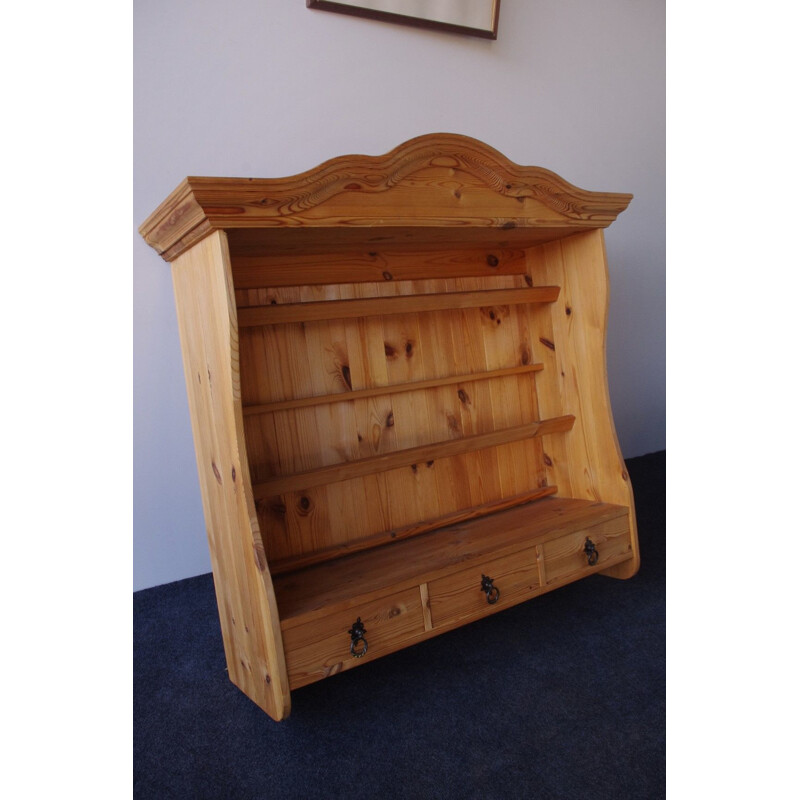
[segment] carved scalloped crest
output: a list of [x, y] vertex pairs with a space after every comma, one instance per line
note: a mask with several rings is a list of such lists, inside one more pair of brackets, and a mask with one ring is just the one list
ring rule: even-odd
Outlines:
[[[305, 227], [406, 225], [445, 228], [452, 225], [494, 228], [509, 224], [508, 207], [501, 199], [532, 200], [557, 217], [559, 226], [580, 229], [608, 226], [632, 199], [630, 194], [590, 192], [574, 186], [553, 172], [543, 168], [517, 165], [486, 144], [468, 137], [452, 134], [428, 134], [405, 142], [383, 156], [351, 155], [337, 157], [296, 176], [271, 179], [215, 178], [188, 177], [139, 228], [146, 241], [170, 261], [213, 229], [253, 228], [282, 226]], [[497, 213], [488, 215], [485, 208], [472, 216], [468, 208], [455, 215], [449, 206], [412, 217], [395, 214], [388, 219], [385, 205], [370, 218], [370, 207], [362, 201], [364, 195], [387, 192], [411, 176], [431, 167], [444, 167], [466, 173], [499, 196]], [[353, 192], [353, 215], [343, 217], [341, 202], [330, 220], [319, 214], [321, 205]], [[513, 227], [546, 227], [553, 222], [515, 211]], [[427, 187], [423, 183], [417, 190], [423, 193]]]

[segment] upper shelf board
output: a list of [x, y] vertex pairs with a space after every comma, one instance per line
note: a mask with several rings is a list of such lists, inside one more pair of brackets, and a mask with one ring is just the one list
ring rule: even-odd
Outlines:
[[[318, 247], [323, 229], [345, 231], [352, 244], [385, 240], [416, 246], [425, 241], [461, 241], [506, 240], [521, 245], [556, 238], [586, 229], [608, 227], [629, 204], [631, 194], [595, 192], [577, 188], [546, 168], [517, 165], [483, 142], [464, 136], [439, 132], [411, 139], [383, 156], [351, 155], [334, 158], [309, 171], [291, 177], [270, 179], [187, 177], [140, 226], [141, 236], [169, 262], [214, 230], [260, 229], [256, 239], [263, 247], [281, 247], [282, 240], [295, 249], [307, 235], [310, 246]], [[242, 244], [252, 248], [252, 236]], [[235, 236], [230, 247], [235, 256]]]

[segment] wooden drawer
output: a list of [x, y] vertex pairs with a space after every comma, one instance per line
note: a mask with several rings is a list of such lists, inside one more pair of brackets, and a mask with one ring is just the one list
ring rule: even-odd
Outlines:
[[[532, 595], [539, 588], [539, 576], [535, 548], [530, 548], [511, 555], [477, 564], [473, 567], [430, 582], [428, 586], [432, 622], [434, 627], [453, 624], [479, 617], [521, 601]], [[490, 604], [481, 586], [483, 574], [492, 579], [494, 586], [500, 593], [496, 603]]]
[[[630, 531], [627, 514], [604, 523], [542, 544], [546, 584], [551, 584], [582, 573], [600, 570], [632, 555]], [[598, 556], [596, 564], [590, 565], [585, 551], [587, 536], [595, 546]]]
[[[283, 629], [283, 638], [290, 688], [299, 687], [395, 651], [425, 632], [424, 621], [419, 586], [408, 590], [328, 615], [307, 623]], [[350, 653], [351, 637], [348, 632], [359, 617], [366, 631], [364, 636], [368, 645], [366, 654], [358, 659]]]

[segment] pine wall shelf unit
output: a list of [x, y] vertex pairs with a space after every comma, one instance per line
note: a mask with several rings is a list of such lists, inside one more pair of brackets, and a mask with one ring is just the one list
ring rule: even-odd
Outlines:
[[480, 141], [453, 134], [430, 134], [406, 142], [384, 156], [344, 155], [294, 177], [276, 179], [186, 178], [144, 223], [139, 232], [171, 266], [204, 512], [229, 677], [274, 720], [290, 714], [290, 691], [424, 640], [594, 573], [627, 579], [639, 569], [633, 496], [611, 417], [605, 360], [608, 284], [603, 230], [627, 207], [632, 195], [584, 191], [545, 169], [517, 165]]

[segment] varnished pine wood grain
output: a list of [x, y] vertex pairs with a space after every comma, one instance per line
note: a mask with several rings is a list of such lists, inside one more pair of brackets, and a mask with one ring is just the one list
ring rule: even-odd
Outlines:
[[536, 372], [544, 367], [540, 364], [529, 364], [520, 366], [488, 371], [484, 373], [461, 374], [421, 381], [350, 391], [344, 390], [336, 393], [248, 406], [243, 406], [243, 413], [247, 416], [255, 414], [264, 414], [287, 409], [303, 408], [332, 403], [353, 401], [407, 392], [473, 382]]
[[623, 517], [617, 520], [618, 525], [573, 533], [541, 544], [544, 560], [545, 582], [549, 584], [559, 581], [566, 577], [583, 572], [588, 564], [585, 546], [588, 537], [595, 546], [597, 553], [596, 569], [602, 570], [611, 562], [619, 561], [620, 556], [632, 561], [632, 542], [627, 520]]
[[[419, 589], [413, 588], [362, 604], [355, 615], [348, 610], [335, 612], [323, 618], [310, 621], [305, 625], [288, 628], [284, 634], [288, 674], [291, 688], [295, 689], [312, 682], [360, 665], [399, 649], [407, 642], [424, 634], [425, 626]], [[350, 651], [351, 638], [348, 632], [358, 616], [366, 629], [365, 638], [368, 643], [367, 651], [361, 658], [355, 659]]]
[[351, 556], [275, 577], [275, 590], [281, 608], [283, 630], [324, 615], [328, 609], [351, 606], [384, 595], [388, 586], [397, 591], [437, 579], [474, 563], [501, 558], [524, 549], [604, 524], [627, 525], [627, 508], [608, 504], [552, 497], [398, 542], [390, 546], [368, 550]]
[[484, 292], [466, 292], [439, 294], [426, 294], [392, 297], [319, 302], [298, 303], [287, 305], [276, 304], [260, 307], [248, 307], [240, 310], [239, 323], [242, 327], [326, 320], [338, 320], [362, 317], [437, 311], [508, 304], [551, 303], [557, 299], [559, 291], [558, 286], [541, 286], [528, 289], [491, 290]]
[[187, 178], [140, 227], [140, 234], [169, 261], [213, 230], [247, 228], [363, 228], [362, 236], [375, 233], [375, 227], [409, 226], [411, 220], [417, 228], [474, 227], [485, 231], [521, 228], [595, 228], [608, 226], [629, 203], [631, 195], [583, 191], [547, 169], [516, 165], [499, 152], [477, 140], [453, 134], [441, 133], [421, 136], [404, 143], [383, 156], [342, 155], [300, 175], [279, 179]]
[[350, 541], [344, 545], [272, 562], [270, 564], [271, 575], [283, 574], [383, 545], [422, 534], [458, 523], [464, 522], [538, 500], [556, 494], [558, 490], [556, 486], [542, 487], [527, 493], [454, 512], [432, 520], [426, 520], [359, 540]]
[[358, 477], [380, 471], [386, 471], [399, 467], [432, 461], [488, 447], [492, 447], [530, 437], [571, 430], [575, 418], [567, 415], [491, 432], [397, 451], [381, 455], [273, 478], [253, 486], [253, 491], [256, 498], [270, 497], [276, 495]]
[[[449, 631], [476, 619], [487, 616], [613, 566], [626, 563], [631, 557], [624, 544], [628, 533], [626, 516], [609, 517], [566, 537], [583, 541], [588, 534], [595, 540], [614, 543], [613, 549], [606, 548], [597, 565], [589, 566], [585, 557], [545, 583], [537, 579], [537, 565], [545, 562], [540, 556], [547, 544], [539, 544], [493, 559], [474, 559], [468, 569], [453, 572], [453, 563], [446, 570], [453, 579], [444, 577], [421, 583], [415, 596], [413, 586], [406, 591], [376, 598], [374, 592], [362, 595], [351, 594], [347, 603], [332, 611], [331, 606], [298, 619], [284, 618], [284, 636], [290, 639], [298, 630], [317, 658], [304, 660], [319, 666], [302, 671], [302, 684], [292, 677], [290, 685], [294, 688], [359, 665], [368, 657], [376, 658]], [[343, 652], [341, 632], [344, 624], [350, 625], [362, 611], [379, 626], [378, 635], [370, 644], [370, 655], [358, 660]], [[474, 588], [475, 578], [488, 571], [498, 575], [506, 590], [496, 605], [487, 605], [485, 595]], [[430, 587], [439, 592], [437, 615], [434, 620]], [[556, 539], [550, 542], [556, 546], [555, 553], [574, 548]], [[421, 603], [423, 630], [418, 627], [417, 600]], [[397, 628], [382, 629], [386, 622], [399, 617]], [[556, 554], [553, 565], [555, 570], [561, 569], [562, 559]], [[370, 639], [369, 627], [365, 636]]]
[[173, 263], [173, 277], [186, 380], [206, 525], [229, 678], [274, 719], [283, 719], [290, 711], [289, 689], [276, 602], [255, 512], [245, 452], [239, 385], [236, 316], [225, 235], [216, 232]]
[[[639, 556], [632, 494], [611, 418], [604, 353], [609, 293], [602, 230], [627, 206], [631, 195], [587, 192], [540, 168], [518, 166], [480, 142], [451, 134], [432, 134], [409, 141], [384, 156], [343, 156], [297, 176], [267, 180], [187, 178], [142, 225], [142, 234], [173, 267], [180, 329], [207, 529], [230, 678], [276, 720], [289, 713], [289, 689], [326, 677], [599, 571], [622, 578], [636, 573]], [[350, 657], [348, 629], [359, 614], [369, 617], [370, 652], [363, 660]], [[488, 607], [476, 576], [485, 570], [498, 579], [502, 599]], [[589, 566], [582, 547], [588, 533], [598, 546], [600, 561]]]
[[263, 254], [261, 245], [251, 246], [241, 243], [240, 254], [232, 251], [232, 270], [236, 289], [359, 282], [378, 282], [382, 283], [423, 279], [432, 277], [480, 276], [491, 277], [526, 274], [525, 251], [521, 248], [486, 248], [478, 250], [450, 247], [440, 250], [407, 251], [378, 248], [353, 252], [347, 248], [340, 252], [326, 252], [318, 254], [302, 252], [298, 253]]
[[624, 505], [629, 508], [633, 558], [608, 573], [617, 577], [631, 577], [639, 568], [639, 556], [633, 493], [615, 432], [609, 396], [606, 363], [606, 337], [608, 306], [608, 271], [602, 230], [581, 233], [559, 242], [532, 249], [529, 254], [529, 266], [534, 280], [552, 281], [563, 288], [559, 298], [544, 315], [535, 308], [529, 310], [539, 348], [535, 358], [546, 365], [537, 382], [541, 414], [572, 413], [576, 418], [575, 428], [569, 437], [543, 437], [548, 482], [558, 484], [563, 495]]
[[[468, 569], [455, 572], [428, 583], [429, 601], [433, 627], [455, 623], [462, 624], [472, 619], [494, 613], [518, 602], [520, 598], [530, 596], [539, 585], [539, 573], [537, 565], [535, 548], [530, 547], [500, 558], [484, 560]], [[483, 574], [490, 578], [499, 595], [495, 603], [490, 604], [486, 594], [481, 590]]]

